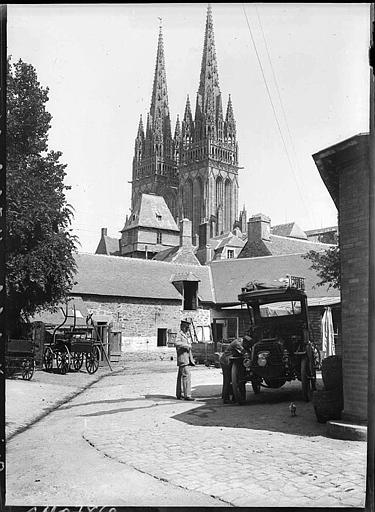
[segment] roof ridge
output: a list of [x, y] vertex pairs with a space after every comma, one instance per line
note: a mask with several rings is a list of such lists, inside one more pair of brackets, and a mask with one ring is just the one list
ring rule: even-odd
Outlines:
[[[187, 263], [177, 263], [166, 261], [162, 261], [150, 259], [133, 258], [124, 256], [118, 256], [103, 254], [96, 254], [84, 252], [76, 253], [78, 255], [86, 255], [94, 257], [103, 257], [107, 258], [116, 259], [116, 261], [130, 261], [139, 263], [142, 262], [147, 262], [147, 264], [153, 263], [154, 264], [175, 265], [183, 267], [188, 267], [197, 268], [198, 265], [191, 264]], [[199, 267], [205, 268], [207, 265], [201, 265]], [[174, 246], [177, 247], [179, 246]]]
[[306, 239], [303, 239], [295, 237], [288, 236], [276, 235], [271, 233], [270, 237], [271, 236], [278, 238], [282, 238], [287, 240], [291, 240], [291, 239], [300, 241], [300, 242], [318, 245], [327, 246], [334, 246], [337, 244], [330, 244], [321, 242], [317, 242]]
[[210, 266], [212, 263], [216, 264], [224, 263], [232, 262], [230, 263], [238, 262], [244, 260], [254, 260], [276, 258], [282, 258], [294, 256], [300, 255], [299, 256], [306, 254], [305, 252], [301, 252], [299, 253], [293, 253], [278, 255], [273, 255], [259, 256], [253, 257], [239, 258], [235, 258], [219, 260], [213, 260], [210, 262]]

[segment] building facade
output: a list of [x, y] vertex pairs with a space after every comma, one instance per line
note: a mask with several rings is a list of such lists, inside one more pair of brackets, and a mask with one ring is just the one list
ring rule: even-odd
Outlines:
[[341, 268], [342, 328], [342, 342], [344, 405], [343, 417], [349, 420], [359, 421], [367, 419], [368, 346], [369, 238], [369, 134], [360, 134], [312, 155], [322, 178], [338, 210], [339, 228], [340, 237], [339, 241]]

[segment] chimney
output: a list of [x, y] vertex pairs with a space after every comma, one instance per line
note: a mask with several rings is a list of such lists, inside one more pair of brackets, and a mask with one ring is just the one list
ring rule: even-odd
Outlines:
[[187, 247], [191, 248], [192, 246], [192, 222], [188, 219], [185, 218], [180, 221], [180, 247]]
[[248, 222], [248, 243], [251, 242], [263, 240], [268, 241], [270, 240], [270, 225], [271, 219], [267, 216], [263, 214], [259, 213], [251, 217]]
[[107, 228], [101, 228], [101, 235], [102, 237], [107, 236]]

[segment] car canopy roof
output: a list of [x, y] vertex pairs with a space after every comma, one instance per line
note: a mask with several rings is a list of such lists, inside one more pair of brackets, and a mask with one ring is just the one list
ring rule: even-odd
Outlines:
[[242, 292], [238, 297], [239, 301], [251, 304], [264, 304], [276, 302], [291, 301], [300, 300], [306, 298], [304, 291], [296, 287], [283, 282], [273, 282], [269, 283], [265, 282], [258, 282], [252, 281], [242, 288]]

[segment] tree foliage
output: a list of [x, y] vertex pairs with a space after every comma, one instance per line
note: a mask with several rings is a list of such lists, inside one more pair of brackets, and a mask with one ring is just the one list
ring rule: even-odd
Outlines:
[[60, 162], [61, 152], [48, 151], [48, 134], [52, 117], [45, 108], [45, 104], [48, 100], [48, 88], [42, 87], [38, 81], [36, 71], [33, 66], [20, 60], [13, 64], [9, 58], [8, 63], [7, 94], [7, 271], [8, 324], [11, 329], [16, 327], [21, 314], [30, 315], [43, 308], [55, 305], [64, 298], [72, 287], [75, 271], [74, 251], [76, 250], [76, 239], [69, 228], [72, 217], [72, 209], [66, 202], [65, 191], [69, 189], [64, 183], [66, 165]]
[[312, 261], [311, 268], [317, 271], [317, 275], [321, 280], [318, 284], [318, 286], [328, 285], [328, 287], [336, 288], [340, 288], [340, 252], [338, 245], [325, 250], [327, 251], [320, 252], [312, 250], [303, 257]]

